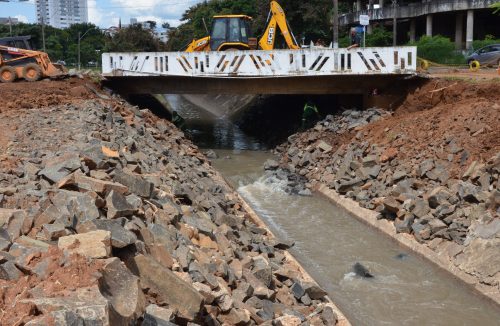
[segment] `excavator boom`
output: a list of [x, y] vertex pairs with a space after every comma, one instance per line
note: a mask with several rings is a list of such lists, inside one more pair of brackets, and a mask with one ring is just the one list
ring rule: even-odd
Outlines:
[[237, 50], [243, 50], [256, 49], [257, 45], [261, 50], [270, 50], [274, 49], [277, 31], [280, 30], [286, 42], [289, 49], [300, 49], [296, 40], [288, 25], [284, 11], [277, 1], [270, 1], [270, 10], [267, 27], [264, 34], [258, 42], [256, 38], [250, 37], [250, 25], [251, 17], [244, 15], [228, 15], [214, 16], [211, 35], [197, 40], [193, 40], [184, 51], [189, 52], [214, 51]]
[[284, 11], [280, 5], [275, 1], [271, 1], [270, 16], [268, 20], [268, 25], [263, 35], [259, 41], [259, 47], [263, 50], [270, 50], [274, 49], [275, 40], [276, 40], [277, 27], [279, 27], [288, 47], [291, 49], [300, 49], [300, 48], [295, 38], [288, 25]]
[[185, 52], [193, 52], [210, 51], [210, 36], [208, 36], [197, 40], [193, 40], [188, 46]]

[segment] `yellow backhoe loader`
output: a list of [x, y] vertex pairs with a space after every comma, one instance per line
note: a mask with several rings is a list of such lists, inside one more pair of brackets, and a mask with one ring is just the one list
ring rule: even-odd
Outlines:
[[23, 78], [28, 81], [36, 81], [48, 77], [57, 77], [66, 75], [66, 69], [61, 65], [52, 63], [47, 53], [3, 45], [0, 45], [0, 82], [5, 83], [13, 82], [19, 78]]
[[251, 33], [250, 27], [252, 18], [245, 15], [228, 15], [214, 16], [211, 29], [210, 36], [195, 40], [187, 47], [186, 52], [211, 51], [244, 50], [253, 50], [258, 48], [262, 50], [270, 50], [274, 49], [277, 31], [279, 27], [289, 49], [298, 49], [300, 48], [293, 34], [290, 29], [283, 8], [275, 1], [271, 1], [270, 6], [270, 11], [267, 22], [267, 26], [262, 37], [257, 42], [257, 38], [250, 37]]

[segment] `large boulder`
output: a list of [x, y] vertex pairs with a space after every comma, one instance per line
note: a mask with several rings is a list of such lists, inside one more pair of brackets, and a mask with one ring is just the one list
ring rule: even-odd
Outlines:
[[128, 324], [132, 324], [138, 317], [142, 316], [145, 308], [145, 298], [139, 283], [139, 278], [133, 275], [121, 261], [117, 258], [111, 258], [106, 260], [101, 272], [102, 276], [99, 280], [99, 287], [103, 296], [107, 298], [111, 305], [112, 310], [111, 315], [115, 322], [123, 325]]
[[196, 320], [200, 314], [203, 304], [203, 296], [197, 292], [194, 288], [176, 275], [171, 271], [161, 265], [152, 258], [144, 255], [138, 255], [127, 262], [128, 267], [139, 277], [143, 288], [147, 288], [157, 296], [157, 300], [169, 305], [169, 307], [178, 311], [180, 316], [188, 320]]

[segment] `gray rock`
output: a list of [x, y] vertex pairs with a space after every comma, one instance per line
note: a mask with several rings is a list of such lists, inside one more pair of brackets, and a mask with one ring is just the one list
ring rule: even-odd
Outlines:
[[205, 156], [209, 159], [218, 159], [218, 155], [213, 150], [209, 150], [205, 152], [204, 151]]
[[65, 296], [45, 297], [37, 297], [20, 300], [21, 303], [28, 304], [32, 304], [44, 315], [50, 315], [54, 320], [54, 325], [110, 325], [109, 303], [105, 297], [101, 294], [97, 285], [86, 288], [78, 288], [74, 291], [69, 291]]
[[431, 159], [425, 159], [419, 166], [417, 172], [420, 177], [423, 177], [426, 173], [434, 168], [434, 161]]
[[394, 222], [395, 227], [397, 233], [411, 233], [413, 222], [414, 224], [414, 218], [413, 214], [405, 214], [402, 220], [397, 218]]
[[317, 284], [309, 282], [303, 282], [302, 285], [304, 289], [306, 294], [313, 300], [319, 300], [323, 298], [323, 297], [327, 295], [327, 292], [320, 288]]
[[142, 321], [142, 326], [173, 326], [177, 325], [172, 321], [174, 321], [175, 313], [172, 309], [168, 309], [160, 307], [154, 304], [150, 304], [146, 309], [146, 314], [145, 312], [143, 323]]
[[63, 155], [46, 161], [45, 166], [38, 174], [42, 176], [54, 183], [56, 183], [76, 170], [80, 168], [81, 164], [80, 161], [80, 157], [75, 153], [67, 153]]
[[182, 221], [187, 224], [197, 229], [202, 233], [206, 235], [211, 236], [215, 230], [216, 226], [212, 221], [207, 218], [198, 215], [194, 216], [183, 216]]
[[427, 202], [428, 201], [426, 201], [422, 199], [416, 199], [411, 206], [411, 211], [416, 217], [421, 218], [426, 215], [430, 212], [430, 208]]
[[201, 311], [203, 303], [203, 297], [191, 286], [168, 269], [162, 266], [153, 259], [142, 255], [138, 255], [126, 263], [133, 273], [139, 276], [143, 287], [148, 288], [157, 295], [157, 300], [164, 303], [168, 304], [169, 308], [179, 310], [179, 315], [188, 320], [195, 320], [199, 315]]
[[123, 248], [129, 245], [133, 244], [137, 241], [137, 237], [134, 233], [130, 231], [125, 229], [122, 225], [121, 221], [117, 220], [109, 220], [99, 219], [85, 222], [77, 227], [77, 231], [80, 233], [85, 233], [91, 231], [99, 230], [103, 230], [111, 232], [111, 243], [112, 247], [117, 248]]
[[473, 203], [478, 203], [480, 202], [477, 197], [478, 196], [479, 188], [468, 182], [463, 182], [461, 181], [458, 185], [458, 194], [460, 198], [468, 202]]
[[362, 167], [361, 170], [362, 173], [365, 177], [375, 179], [373, 178], [377, 178], [381, 170], [381, 166], [379, 165], [374, 165], [370, 167]]
[[439, 219], [432, 219], [428, 224], [430, 228], [432, 234], [433, 234], [439, 231], [447, 228], [447, 225], [444, 223]]
[[61, 237], [69, 235], [71, 233], [64, 227], [66, 226], [60, 223], [55, 223], [53, 224], [44, 224], [42, 228], [42, 232], [44, 236], [45, 239], [51, 241], [59, 239]]
[[16, 264], [12, 261], [7, 261], [0, 265], [0, 279], [1, 279], [9, 281], [14, 281], [25, 275], [14, 265]]
[[384, 210], [387, 212], [392, 213], [394, 214], [398, 212], [400, 208], [400, 204], [395, 198], [391, 197], [387, 197], [383, 200]]
[[253, 258], [254, 264], [254, 266], [252, 270], [254, 276], [265, 284], [268, 288], [271, 287], [272, 281], [272, 270], [269, 264], [266, 259], [261, 256], [258, 256]]
[[364, 183], [363, 180], [359, 179], [355, 178], [357, 179], [353, 179], [346, 181], [342, 181], [334, 184], [337, 191], [338, 192], [342, 194], [344, 194], [351, 190], [355, 187], [361, 186]]
[[154, 184], [142, 178], [141, 176], [130, 173], [123, 170], [116, 170], [113, 180], [117, 182], [122, 184], [128, 187], [130, 192], [142, 197], [146, 198], [150, 198], [152, 194], [154, 188]]
[[326, 153], [330, 152], [333, 148], [333, 147], [329, 145], [325, 142], [321, 140], [317, 145], [317, 149], [318, 147], [322, 152]]
[[269, 159], [264, 164], [264, 169], [267, 170], [277, 170], [279, 167], [279, 163], [277, 161]]
[[139, 283], [139, 278], [133, 275], [118, 258], [111, 258], [104, 261], [104, 265], [100, 272], [102, 276], [99, 280], [99, 287], [103, 295], [110, 303], [112, 308], [116, 314], [114, 322], [118, 322], [117, 318], [121, 324], [130, 324], [135, 322], [137, 318], [143, 315], [146, 300]]
[[114, 218], [130, 216], [134, 213], [136, 209], [131, 205], [127, 201], [125, 197], [121, 194], [112, 190], [106, 198], [107, 216], [110, 219], [114, 219]]
[[444, 187], [436, 187], [429, 193], [428, 198], [428, 202], [430, 207], [434, 209], [440, 205], [448, 203], [448, 199], [451, 197], [451, 193]]

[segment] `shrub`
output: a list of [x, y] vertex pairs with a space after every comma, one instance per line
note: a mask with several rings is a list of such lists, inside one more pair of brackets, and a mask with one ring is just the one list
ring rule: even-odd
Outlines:
[[417, 53], [419, 57], [435, 62], [440, 63], [444, 63], [450, 58], [454, 56], [454, 43], [447, 38], [439, 35], [429, 37], [431, 36], [425, 36], [421, 37], [419, 41], [410, 43], [410, 45], [417, 46]]
[[483, 40], [475, 40], [472, 45], [474, 50], [477, 50], [488, 45], [493, 44], [500, 44], [500, 39], [495, 39], [493, 35], [486, 35], [485, 39]]
[[383, 27], [378, 27], [373, 29], [371, 34], [367, 34], [366, 37], [366, 46], [370, 47], [387, 46], [392, 46], [393, 34], [394, 33], [386, 31]]

